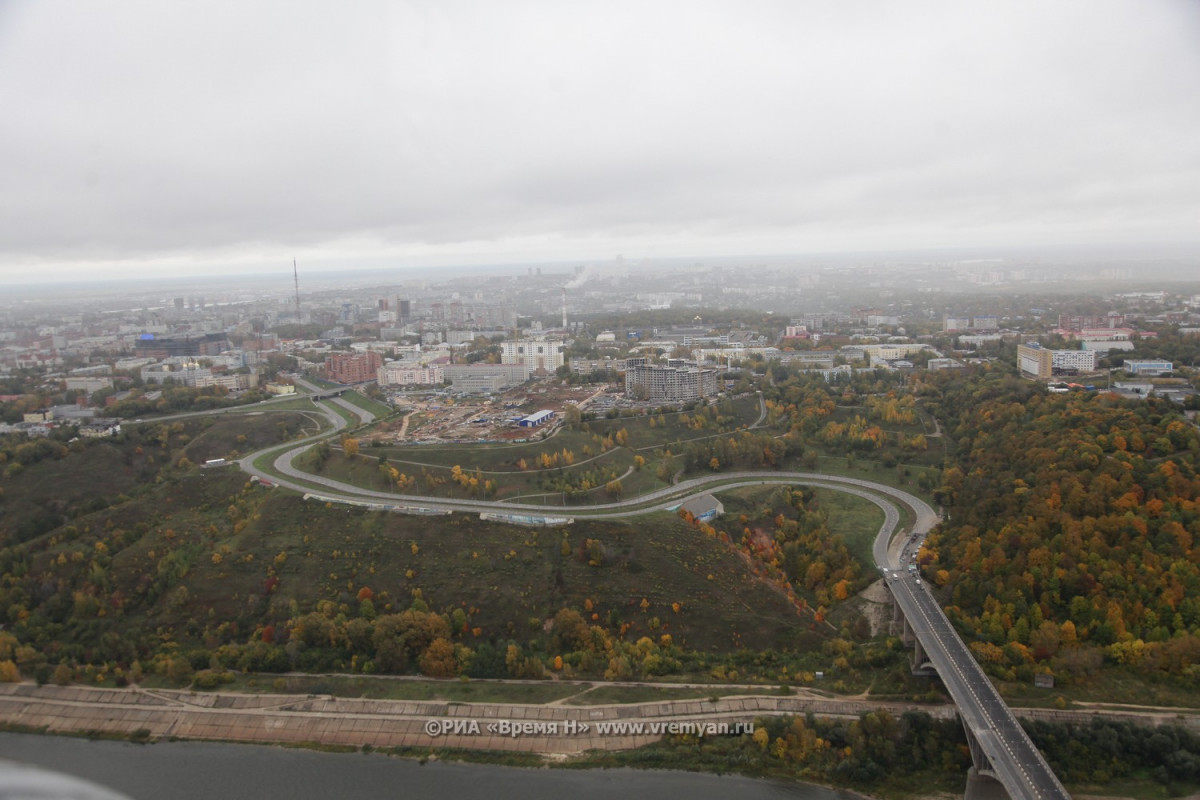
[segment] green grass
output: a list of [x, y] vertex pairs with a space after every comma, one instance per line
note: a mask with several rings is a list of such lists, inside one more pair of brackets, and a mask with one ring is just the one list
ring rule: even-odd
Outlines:
[[1088, 795], [1119, 798], [1129, 798], [1133, 800], [1167, 800], [1171, 798], [1194, 798], [1200, 791], [1200, 783], [1191, 783], [1173, 782], [1169, 787], [1152, 780], [1148, 774], [1140, 777], [1132, 777], [1116, 778], [1105, 784], [1084, 783], [1084, 784], [1069, 783], [1065, 785], [1074, 796]]
[[356, 391], [351, 390], [346, 392], [342, 396], [343, 399], [360, 408], [373, 414], [377, 420], [393, 415], [394, 409], [385, 404], [368, 397]]
[[284, 400], [279, 400], [260, 406], [252, 406], [243, 408], [233, 409], [227, 413], [234, 414], [261, 411], [312, 411], [316, 407], [312, 400], [306, 395], [297, 395]]
[[[249, 417], [242, 415], [211, 415], [167, 422], [150, 422], [127, 429], [118, 438], [95, 440], [80, 440], [68, 446], [64, 458], [42, 460], [4, 477], [0, 486], [3, 490], [0, 518], [0, 548], [17, 541], [32, 539], [82, 516], [150, 490], [166, 467], [171, 475], [184, 458], [196, 465], [213, 458], [230, 457], [239, 452], [248, 452], [292, 436], [309, 421], [303, 416], [293, 412]], [[149, 509], [144, 519], [154, 519], [154, 510]]]
[[736, 695], [767, 694], [778, 694], [777, 687], [765, 686], [759, 691], [723, 688], [717, 684], [710, 688], [702, 687], [678, 687], [599, 686], [571, 697], [565, 704], [582, 706], [593, 705], [647, 703], [676, 700], [703, 699]]
[[830, 489], [815, 487], [813, 491], [819, 504], [828, 514], [828, 526], [831, 533], [842, 537], [852, 555], [862, 563], [866, 571], [872, 571], [874, 564], [872, 546], [884, 519], [884, 512], [867, 499]]
[[[884, 519], [884, 513], [879, 507], [867, 499], [833, 489], [814, 486], [809, 488], [819, 506], [828, 514], [828, 527], [831, 534], [841, 536], [851, 554], [861, 562], [865, 571], [874, 574], [874, 564], [872, 546]], [[726, 501], [726, 519], [730, 514], [746, 513], [752, 516], [769, 501], [771, 497], [783, 483], [776, 483], [763, 486], [744, 487], [723, 492], [719, 487], [710, 490]], [[795, 482], [796, 486], [805, 487], [804, 482]]]
[[326, 408], [341, 417], [348, 425], [350, 429], [358, 427], [362, 421], [360, 417], [336, 403], [328, 400], [322, 401], [322, 408]]
[[183, 454], [194, 463], [201, 464], [210, 459], [219, 458], [234, 459], [272, 444], [294, 438], [306, 428], [313, 428], [312, 419], [303, 413], [272, 410], [269, 415], [264, 411], [257, 415], [240, 414], [223, 419], [220, 423], [204, 427], [194, 435], [183, 450]]
[[[460, 463], [440, 452], [441, 460], [451, 460], [452, 464], [446, 466], [400, 458], [388, 458], [388, 463], [406, 476], [421, 477], [427, 473], [443, 481], [438, 485], [431, 485], [425, 478], [403, 493], [447, 498], [504, 500], [522, 498], [525, 503], [550, 504], [562, 499], [562, 489], [542, 482], [567, 477], [577, 485], [588, 473], [592, 473], [593, 486], [585, 495], [573, 499], [570, 505], [585, 505], [612, 501], [605, 489], [607, 482], [624, 474], [632, 466], [633, 456], [627, 449], [617, 448], [587, 462], [559, 468], [504, 472], [480, 471], [484, 480], [492, 480], [498, 485], [491, 497], [464, 488], [451, 480], [452, 466], [460, 466], [464, 472], [475, 475], [477, 469], [468, 462]], [[370, 447], [349, 458], [337, 451], [331, 454], [320, 472], [322, 476], [369, 489], [397, 491], [378, 468], [389, 449]], [[628, 485], [623, 482], [625, 498], [631, 496], [635, 487], [651, 482], [656, 483], [652, 471], [647, 475], [629, 476], [632, 480]], [[310, 457], [298, 459], [296, 466], [311, 471], [316, 462]], [[422, 451], [422, 457], [434, 451]]]
[[234, 682], [216, 690], [258, 693], [312, 694], [327, 694], [339, 697], [390, 700], [445, 701], [453, 702], [543, 704], [566, 698], [585, 690], [586, 686], [555, 681], [512, 683], [495, 681], [415, 680], [381, 677], [365, 677], [340, 675], [286, 676], [258, 675], [236, 675]]
[[1172, 678], [1164, 674], [1150, 679], [1125, 667], [1110, 665], [1093, 676], [1076, 683], [1060, 685], [1052, 689], [1040, 689], [1029, 684], [999, 682], [998, 689], [1005, 699], [1017, 705], [1040, 707], [1052, 707], [1057, 697], [1061, 695], [1075, 708], [1081, 708], [1077, 703], [1093, 703], [1103, 705], [1141, 705], [1167, 708], [1200, 709], [1200, 687], [1185, 678]]
[[[878, 459], [859, 456], [848, 457], [833, 455], [822, 455], [818, 457], [816, 466], [812, 468], [797, 462], [789, 463], [786, 468], [800, 471], [817, 472], [834, 476], [849, 477], [869, 480], [902, 489], [922, 499], [936, 507], [931, 492], [923, 489], [918, 484], [918, 477], [923, 472], [929, 471], [940, 479], [941, 471], [939, 467], [928, 467], [911, 464], [902, 464], [890, 468], [883, 465]], [[906, 468], [909, 474], [905, 474]]]

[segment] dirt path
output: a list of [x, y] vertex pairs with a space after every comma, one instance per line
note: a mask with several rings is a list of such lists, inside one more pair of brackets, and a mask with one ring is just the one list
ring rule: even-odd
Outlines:
[[397, 434], [397, 440], [403, 440], [407, 434], [410, 418], [419, 412], [416, 410], [412, 410], [401, 419], [401, 426]]

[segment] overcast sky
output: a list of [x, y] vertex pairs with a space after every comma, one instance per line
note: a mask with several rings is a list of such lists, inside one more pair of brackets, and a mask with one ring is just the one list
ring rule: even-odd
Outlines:
[[1194, 241], [1200, 238], [1200, 2], [1189, 0], [872, 1], [481, 2], [130, 2], [0, 2], [0, 283], [157, 271], [174, 275], [289, 269], [293, 254], [306, 264], [403, 266], [656, 256], [790, 253], [936, 247]]

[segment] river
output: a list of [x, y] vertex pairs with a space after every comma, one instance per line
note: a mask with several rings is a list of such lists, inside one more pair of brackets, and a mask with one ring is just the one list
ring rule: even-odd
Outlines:
[[[133, 800], [204, 800], [281, 797], [291, 800], [446, 798], [450, 800], [493, 800], [518, 797], [524, 800], [599, 800], [603, 798], [686, 797], [690, 800], [851, 800], [852, 795], [809, 785], [675, 771], [530, 769], [487, 765], [415, 760], [360, 753], [335, 753], [264, 746], [197, 742], [166, 742], [143, 745], [123, 742], [0, 732], [0, 759], [50, 768], [128, 795]], [[5, 796], [3, 782], [4, 762], [0, 760], [0, 798]]]

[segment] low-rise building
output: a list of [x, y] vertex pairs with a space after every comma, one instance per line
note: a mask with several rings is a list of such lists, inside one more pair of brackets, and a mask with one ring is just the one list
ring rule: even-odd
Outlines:
[[977, 348], [982, 345], [992, 343], [1000, 342], [1004, 339], [1001, 334], [978, 334], [974, 335], [962, 335], [957, 337], [957, 343], [960, 348], [972, 347]]
[[1101, 355], [1116, 351], [1128, 352], [1136, 349], [1136, 344], [1132, 341], [1127, 339], [1123, 340], [1085, 340], [1081, 342], [1082, 348], [1085, 350], [1093, 351]]
[[801, 370], [807, 374], [820, 374], [827, 383], [831, 383], [840, 378], [848, 379], [852, 377], [854, 372], [853, 368], [847, 364], [836, 366], [831, 366], [827, 368], [805, 368]]
[[[530, 376], [531, 369], [523, 364], [491, 364], [478, 363], [467, 365], [447, 365], [442, 368], [444, 380], [450, 380], [458, 391], [470, 391], [467, 386], [475, 385], [494, 388], [480, 388], [475, 391], [497, 391], [524, 383]], [[489, 379], [493, 377], [498, 378], [498, 382]], [[490, 378], [484, 382], [483, 378]]]
[[724, 508], [722, 503], [712, 495], [707, 493], [690, 499], [680, 506], [680, 510], [687, 513], [698, 522], [709, 522], [724, 514]]
[[1126, 360], [1123, 364], [1123, 369], [1130, 374], [1137, 375], [1156, 376], [1170, 374], [1173, 372], [1173, 362], [1164, 360]]
[[105, 389], [111, 388], [114, 386], [112, 377], [102, 376], [73, 376], [65, 378], [65, 390], [72, 390], [83, 391], [89, 394]]
[[965, 365], [961, 362], [952, 358], [937, 358], [931, 359], [927, 362], [927, 368], [931, 371], [935, 371], [947, 369], [962, 369]]
[[873, 364], [876, 360], [891, 361], [901, 359], [907, 359], [924, 351], [933, 349], [928, 345], [919, 343], [896, 343], [892, 344], [862, 344], [843, 346], [839, 353], [849, 360], [865, 360]]
[[1096, 352], [1088, 350], [1054, 350], [1052, 354], [1052, 369], [1061, 372], [1093, 372], [1096, 368]]
[[469, 394], [492, 393], [499, 393], [510, 386], [503, 375], [494, 373], [484, 373], [482, 374], [467, 374], [452, 378], [451, 383], [454, 391]]
[[551, 421], [555, 415], [553, 410], [544, 409], [527, 416], [518, 421], [519, 427], [538, 427]]
[[207, 367], [202, 367], [194, 362], [163, 362], [143, 367], [140, 372], [143, 382], [149, 384], [162, 384], [170, 380], [179, 385], [193, 387], [200, 385], [212, 377], [212, 370]]
[[379, 384], [387, 386], [422, 385], [442, 385], [445, 381], [445, 376], [443, 368], [439, 366], [421, 366], [408, 362], [391, 362], [384, 365], [379, 372]]
[[112, 418], [95, 418], [86, 423], [82, 424], [79, 429], [79, 435], [86, 438], [100, 438], [114, 436], [118, 435], [121, 431], [120, 419]]
[[124, 358], [117, 361], [114, 366], [117, 371], [127, 371], [136, 369], [153, 364], [156, 360], [152, 358], [140, 357], [135, 357], [131, 358]]

